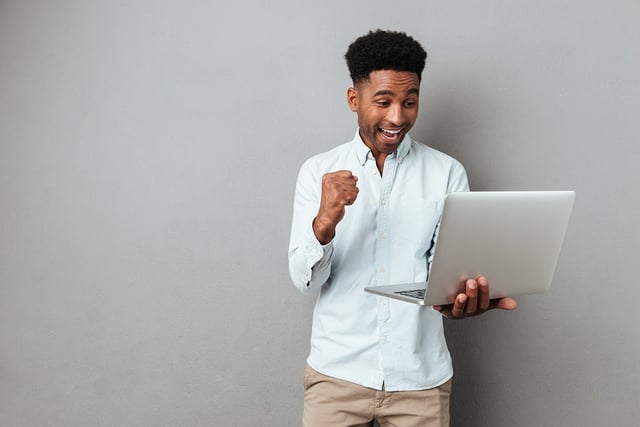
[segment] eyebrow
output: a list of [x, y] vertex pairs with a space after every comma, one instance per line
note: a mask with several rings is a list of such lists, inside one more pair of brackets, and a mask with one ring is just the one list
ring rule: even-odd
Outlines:
[[[388, 90], [379, 90], [373, 95], [376, 96], [392, 96], [396, 94], [392, 90]], [[419, 89], [417, 88], [412, 88], [406, 91], [406, 95], [415, 94], [419, 94]]]

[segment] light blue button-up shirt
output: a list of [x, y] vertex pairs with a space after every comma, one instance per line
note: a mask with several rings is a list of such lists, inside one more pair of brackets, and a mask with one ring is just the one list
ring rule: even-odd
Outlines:
[[[467, 177], [463, 165], [449, 156], [406, 137], [395, 152], [386, 158], [381, 177], [372, 154], [357, 132], [354, 140], [307, 160], [300, 169], [296, 187], [289, 253], [289, 268], [291, 277], [297, 288], [305, 294], [318, 295], [313, 317], [310, 354], [307, 361], [310, 366], [321, 373], [379, 390], [383, 387], [389, 391], [429, 389], [445, 382], [452, 377], [452, 363], [445, 341], [441, 315], [433, 309], [370, 294], [363, 291], [366, 286], [425, 281], [428, 275], [435, 233], [440, 216], [444, 197], [449, 192], [468, 191]], [[334, 241], [322, 246], [313, 233], [312, 222], [319, 209], [323, 174], [338, 170], [350, 170], [358, 179], [359, 194], [353, 205], [347, 206], [344, 218], [337, 226]]]

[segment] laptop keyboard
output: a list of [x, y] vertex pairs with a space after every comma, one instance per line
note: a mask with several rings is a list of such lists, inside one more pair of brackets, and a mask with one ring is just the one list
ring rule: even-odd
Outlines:
[[414, 290], [404, 291], [399, 291], [394, 293], [398, 294], [418, 299], [424, 299], [425, 291], [425, 289], [418, 289]]

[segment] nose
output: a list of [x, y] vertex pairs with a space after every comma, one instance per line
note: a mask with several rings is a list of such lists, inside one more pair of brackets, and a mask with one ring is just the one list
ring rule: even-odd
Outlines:
[[399, 104], [393, 103], [389, 108], [387, 112], [387, 116], [386, 118], [391, 124], [399, 126], [403, 123], [403, 115], [404, 117], [402, 106]]

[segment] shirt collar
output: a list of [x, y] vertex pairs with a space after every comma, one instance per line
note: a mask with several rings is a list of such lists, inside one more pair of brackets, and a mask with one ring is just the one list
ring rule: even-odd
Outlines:
[[[368, 159], [373, 159], [370, 149], [363, 141], [360, 136], [359, 127], [356, 131], [353, 141], [356, 156], [359, 162], [363, 167], [367, 160]], [[397, 149], [395, 153], [398, 162], [402, 163], [405, 157], [409, 154], [412, 143], [411, 137], [407, 134]]]

